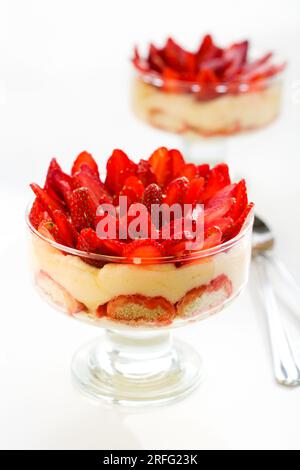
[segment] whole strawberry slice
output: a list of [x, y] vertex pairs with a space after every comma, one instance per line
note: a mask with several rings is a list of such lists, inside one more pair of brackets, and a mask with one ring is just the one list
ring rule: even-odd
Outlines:
[[45, 210], [47, 210], [50, 214], [51, 215], [53, 214], [54, 210], [62, 210], [64, 209], [62, 203], [61, 203], [57, 200], [53, 198], [48, 194], [46, 190], [42, 189], [38, 184], [34, 183], [30, 184], [30, 186], [37, 197], [39, 201], [43, 206]]
[[146, 207], [147, 208], [149, 213], [151, 214], [151, 208], [153, 204], [158, 204], [159, 206], [162, 202], [162, 190], [157, 184], [153, 183], [146, 187], [143, 197], [143, 203]]
[[83, 228], [94, 227], [96, 218], [96, 211], [97, 207], [90, 198], [88, 188], [78, 188], [72, 192], [70, 199], [70, 210], [72, 222], [75, 228], [79, 233]]
[[135, 173], [137, 169], [137, 165], [129, 159], [127, 155], [123, 151], [119, 149], [115, 149], [110, 157], [107, 162], [107, 171], [105, 183], [106, 187], [110, 193], [118, 195], [123, 187], [124, 183], [127, 178]]
[[82, 151], [75, 160], [72, 167], [71, 174], [74, 175], [78, 172], [83, 164], [87, 165], [91, 170], [94, 174], [99, 175], [98, 166], [91, 154], [85, 151]]
[[124, 252], [124, 256], [131, 259], [136, 258], [140, 258], [144, 259], [151, 258], [158, 258], [164, 255], [164, 251], [162, 245], [155, 241], [150, 239], [142, 239], [140, 240], [135, 240], [130, 243], [126, 245]]
[[170, 182], [166, 189], [166, 196], [164, 202], [169, 205], [171, 206], [173, 204], [177, 203], [182, 204], [184, 200], [186, 194], [189, 188], [189, 181], [185, 176], [177, 178]]
[[77, 233], [65, 214], [62, 211], [56, 210], [53, 213], [53, 218], [58, 230], [58, 234], [60, 239], [63, 244], [68, 246], [70, 247], [74, 247], [76, 246], [77, 238]]

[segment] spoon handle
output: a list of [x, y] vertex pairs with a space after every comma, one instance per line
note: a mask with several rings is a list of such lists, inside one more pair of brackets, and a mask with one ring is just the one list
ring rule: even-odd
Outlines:
[[280, 317], [280, 314], [272, 285], [268, 273], [267, 262], [263, 255], [258, 255], [256, 258], [256, 266], [259, 274], [260, 284], [268, 322], [270, 339], [272, 351], [275, 377], [280, 384], [288, 386], [295, 386], [300, 385], [300, 373], [289, 338]]
[[300, 302], [300, 287], [294, 277], [282, 261], [273, 255], [273, 253], [270, 253], [266, 251], [265, 252], [261, 254], [265, 257], [276, 270], [279, 274], [281, 278], [285, 283], [286, 285], [293, 294], [298, 301], [299, 304]]

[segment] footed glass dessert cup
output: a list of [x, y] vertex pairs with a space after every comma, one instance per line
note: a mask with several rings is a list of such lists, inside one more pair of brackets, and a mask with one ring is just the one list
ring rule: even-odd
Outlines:
[[197, 387], [202, 377], [202, 364], [197, 352], [193, 348], [171, 336], [171, 330], [208, 317], [220, 311], [239, 295], [247, 283], [251, 249], [251, 238], [253, 219], [253, 209], [249, 214], [248, 218], [240, 233], [234, 238], [222, 244], [200, 252], [196, 252], [180, 257], [169, 256], [143, 260], [137, 257], [128, 262], [128, 258], [117, 256], [113, 257], [90, 253], [65, 246], [47, 238], [41, 231], [34, 228], [29, 219], [29, 208], [27, 214], [32, 271], [36, 288], [51, 305], [73, 318], [104, 329], [105, 335], [79, 349], [72, 361], [72, 375], [76, 385], [87, 396], [127, 406], [145, 406], [169, 403], [187, 395]]
[[211, 36], [207, 35], [203, 39], [197, 51], [193, 52], [185, 50], [170, 37], [161, 49], [151, 44], [147, 54], [142, 57], [136, 48], [132, 61], [134, 68], [134, 78], [132, 88], [132, 105], [136, 116], [150, 125], [165, 131], [180, 135], [182, 151], [194, 163], [205, 161], [211, 164], [227, 161], [228, 151], [228, 138], [246, 132], [258, 130], [272, 123], [278, 116], [280, 112], [285, 64], [271, 54], [249, 56], [249, 44], [247, 40], [222, 48], [216, 46]]

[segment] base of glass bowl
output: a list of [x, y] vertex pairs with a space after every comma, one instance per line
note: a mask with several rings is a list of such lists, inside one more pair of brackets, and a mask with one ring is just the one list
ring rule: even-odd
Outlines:
[[223, 162], [227, 162], [228, 158], [228, 137], [212, 137], [204, 138], [191, 136], [187, 136], [183, 135], [181, 138], [181, 146], [183, 153], [188, 159], [189, 161], [198, 165], [203, 163], [207, 163], [211, 166], [214, 166], [219, 163]]
[[131, 332], [107, 330], [105, 337], [95, 340], [81, 348], [74, 356], [72, 362], [72, 375], [76, 386], [82, 392], [89, 397], [103, 400], [109, 403], [132, 407], [168, 404], [185, 396], [195, 390], [203, 376], [202, 362], [199, 356], [190, 346], [177, 340], [172, 340], [169, 332]]

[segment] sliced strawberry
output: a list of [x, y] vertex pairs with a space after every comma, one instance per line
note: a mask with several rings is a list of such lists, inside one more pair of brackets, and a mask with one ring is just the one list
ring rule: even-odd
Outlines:
[[52, 173], [52, 184], [55, 189], [62, 198], [63, 198], [67, 205], [68, 205], [72, 190], [72, 178], [68, 175], [63, 172], [59, 169], [55, 169]]
[[184, 200], [187, 190], [188, 192], [189, 186], [189, 181], [186, 177], [182, 176], [184, 177], [177, 178], [170, 182], [166, 189], [166, 195], [164, 200], [164, 204], [165, 203], [171, 206], [172, 205], [176, 203], [182, 204]]
[[43, 206], [45, 210], [46, 210], [52, 215], [54, 210], [63, 210], [63, 205], [59, 202], [58, 201], [53, 199], [46, 191], [46, 190], [42, 189], [38, 184], [33, 183], [29, 185], [37, 197], [39, 201]]
[[166, 147], [160, 147], [152, 153], [149, 159], [151, 166], [153, 171], [156, 176], [157, 182], [161, 187], [168, 183], [172, 175], [171, 160], [171, 156]]
[[171, 167], [172, 179], [182, 176], [182, 171], [184, 167], [185, 163], [184, 159], [181, 152], [176, 149], [172, 149], [168, 151], [170, 156], [171, 162]]
[[108, 302], [107, 307], [107, 317], [116, 320], [131, 324], [147, 323], [152, 324], [166, 325], [171, 323], [176, 314], [174, 306], [169, 301], [162, 297], [148, 297], [135, 294], [137, 295], [121, 295]]
[[225, 233], [229, 230], [230, 230], [233, 225], [234, 222], [232, 218], [230, 217], [219, 217], [214, 220], [214, 226], [218, 227], [221, 231], [223, 235]]
[[76, 248], [79, 250], [84, 251], [91, 253], [99, 253], [99, 250], [100, 242], [96, 232], [91, 228], [84, 228], [86, 229], [82, 229], [78, 237]]
[[82, 151], [77, 157], [74, 162], [72, 167], [71, 174], [74, 175], [78, 172], [83, 164], [87, 165], [91, 170], [94, 174], [99, 175], [98, 166], [91, 154], [85, 151]]
[[50, 240], [60, 243], [60, 241], [58, 233], [58, 229], [57, 227], [52, 221], [48, 220], [43, 220], [39, 225], [38, 230], [41, 235]]
[[134, 203], [139, 202], [142, 200], [145, 189], [143, 183], [135, 176], [130, 176], [125, 180], [124, 185], [120, 193], [120, 196], [126, 196], [128, 199], [128, 206]]
[[72, 182], [74, 188], [84, 187], [88, 189], [89, 195], [95, 205], [97, 206], [104, 203], [112, 203], [112, 198], [101, 181], [98, 175], [91, 170], [89, 166], [83, 163], [81, 166], [79, 171], [73, 176]]
[[141, 159], [139, 163], [138, 164], [137, 171], [136, 175], [143, 184], [144, 186], [145, 187], [152, 183], [156, 183], [156, 177], [149, 162], [145, 160]]
[[162, 74], [163, 82], [163, 90], [166, 92], [175, 93], [180, 92], [180, 73], [176, 71], [169, 67], [165, 67], [163, 70]]
[[[99, 254], [100, 250], [99, 251], [100, 243], [99, 238], [94, 230], [90, 228], [86, 228], [81, 231], [78, 237], [76, 248], [81, 251], [87, 252], [88, 253], [92, 253]], [[95, 267], [100, 268], [104, 266], [105, 262], [100, 259], [100, 260], [87, 257], [81, 257], [82, 260], [88, 264]]]
[[149, 65], [153, 70], [160, 72], [162, 72], [164, 68], [165, 64], [164, 60], [162, 56], [163, 51], [152, 44], [150, 44], [149, 51], [148, 59]]
[[118, 240], [106, 239], [102, 239], [101, 242], [101, 249], [103, 246], [103, 253], [107, 255], [116, 256], [123, 256], [125, 249], [127, 245], [125, 243]]
[[225, 71], [223, 75], [225, 81], [234, 77], [238, 73], [239, 73], [242, 67], [246, 62], [247, 58], [248, 46], [248, 41], [244, 41], [240, 43], [234, 44], [228, 48], [224, 52], [224, 58], [230, 61], [230, 64]]
[[79, 233], [83, 228], [94, 227], [96, 218], [96, 211], [97, 207], [93, 203], [91, 199], [87, 188], [79, 188], [74, 190], [73, 191], [70, 200], [70, 210], [72, 222], [75, 228]]
[[201, 202], [206, 202], [213, 196], [221, 189], [225, 186], [230, 183], [230, 181], [228, 173], [228, 169], [227, 165], [223, 164], [219, 164], [212, 168], [207, 178], [206, 185], [201, 195]]
[[57, 193], [57, 189], [55, 185], [54, 176], [56, 171], [62, 171], [60, 166], [57, 162], [55, 158], [52, 158], [49, 165], [45, 182], [44, 189], [53, 201], [55, 201], [59, 204], [63, 203], [62, 202], [58, 194]]
[[44, 220], [50, 219], [50, 216], [47, 211], [45, 211], [44, 207], [40, 202], [38, 198], [35, 198], [34, 202], [31, 208], [29, 215], [29, 220], [32, 226], [37, 229], [40, 223]]
[[204, 237], [203, 250], [209, 249], [220, 244], [222, 240], [222, 233], [219, 227], [213, 226], [208, 228], [205, 232]]
[[56, 210], [53, 213], [53, 218], [58, 230], [58, 235], [62, 243], [70, 247], [74, 247], [76, 246], [77, 238], [77, 233], [65, 214], [62, 211]]
[[145, 259], [150, 258], [158, 258], [164, 255], [163, 248], [161, 244], [153, 240], [149, 239], [141, 239], [139, 240], [135, 240], [128, 244], [125, 249], [124, 254], [128, 259], [139, 258]]
[[215, 45], [211, 36], [211, 35], [207, 34], [203, 39], [197, 54], [198, 59], [198, 63], [200, 63], [222, 55], [222, 50], [216, 46]]
[[247, 221], [249, 215], [253, 209], [254, 205], [253, 203], [249, 203], [244, 209], [238, 219], [234, 222], [232, 226], [228, 228], [223, 237], [225, 242], [237, 236], [242, 229], [244, 225]]
[[44, 188], [47, 192], [51, 187], [52, 189], [54, 188], [53, 179], [53, 172], [59, 170], [57, 171], [62, 171], [60, 166], [55, 158], [52, 158], [49, 165], [48, 169], [45, 183]]
[[137, 169], [137, 165], [129, 159], [127, 155], [123, 151], [119, 149], [115, 149], [110, 157], [107, 162], [107, 171], [105, 183], [106, 187], [110, 193], [118, 195], [122, 188], [126, 179], [135, 173]]
[[147, 208], [150, 214], [151, 212], [151, 208], [153, 204], [158, 204], [159, 206], [162, 202], [162, 191], [160, 187], [157, 184], [153, 183], [146, 187], [143, 197], [143, 203]]
[[180, 232], [180, 238], [176, 238], [175, 234], [173, 229], [170, 237], [162, 242], [162, 246], [166, 255], [171, 256], [178, 256], [183, 255], [187, 248], [187, 242], [192, 241], [193, 237], [189, 232], [185, 231]]
[[248, 203], [247, 191], [246, 184], [245, 180], [243, 178], [235, 187], [233, 193], [232, 193], [235, 198], [235, 203], [232, 208], [232, 209], [228, 215], [234, 219], [232, 220], [237, 220], [240, 216], [244, 210]]
[[229, 198], [231, 198], [235, 196], [236, 189], [237, 183], [232, 183], [234, 184], [227, 185], [223, 188], [215, 193], [208, 201], [206, 205], [206, 208], [215, 207], [213, 206], [218, 205], [223, 201]]
[[107, 314], [107, 304], [102, 304], [104, 305], [98, 305], [96, 312], [98, 318], [102, 318], [106, 316]]
[[230, 198], [228, 199], [224, 199], [219, 202], [219, 204], [215, 204], [215, 205], [209, 208], [205, 208], [204, 213], [204, 221], [205, 227], [209, 227], [213, 225], [215, 225], [215, 221], [220, 218], [226, 216], [226, 214], [228, 214], [235, 203], [235, 199], [234, 198]]
[[187, 163], [189, 164], [185, 164], [182, 170], [181, 175], [184, 176], [190, 181], [196, 177], [198, 173], [197, 167], [196, 165], [192, 163]]
[[197, 171], [198, 175], [205, 178], [209, 174], [210, 168], [209, 164], [200, 164], [202, 165], [198, 165], [198, 167]]
[[202, 176], [198, 178], [194, 178], [190, 181], [189, 188], [188, 188], [184, 198], [184, 203], [187, 204], [193, 204], [197, 203], [200, 199], [200, 196], [203, 190], [205, 184], [205, 180]]

